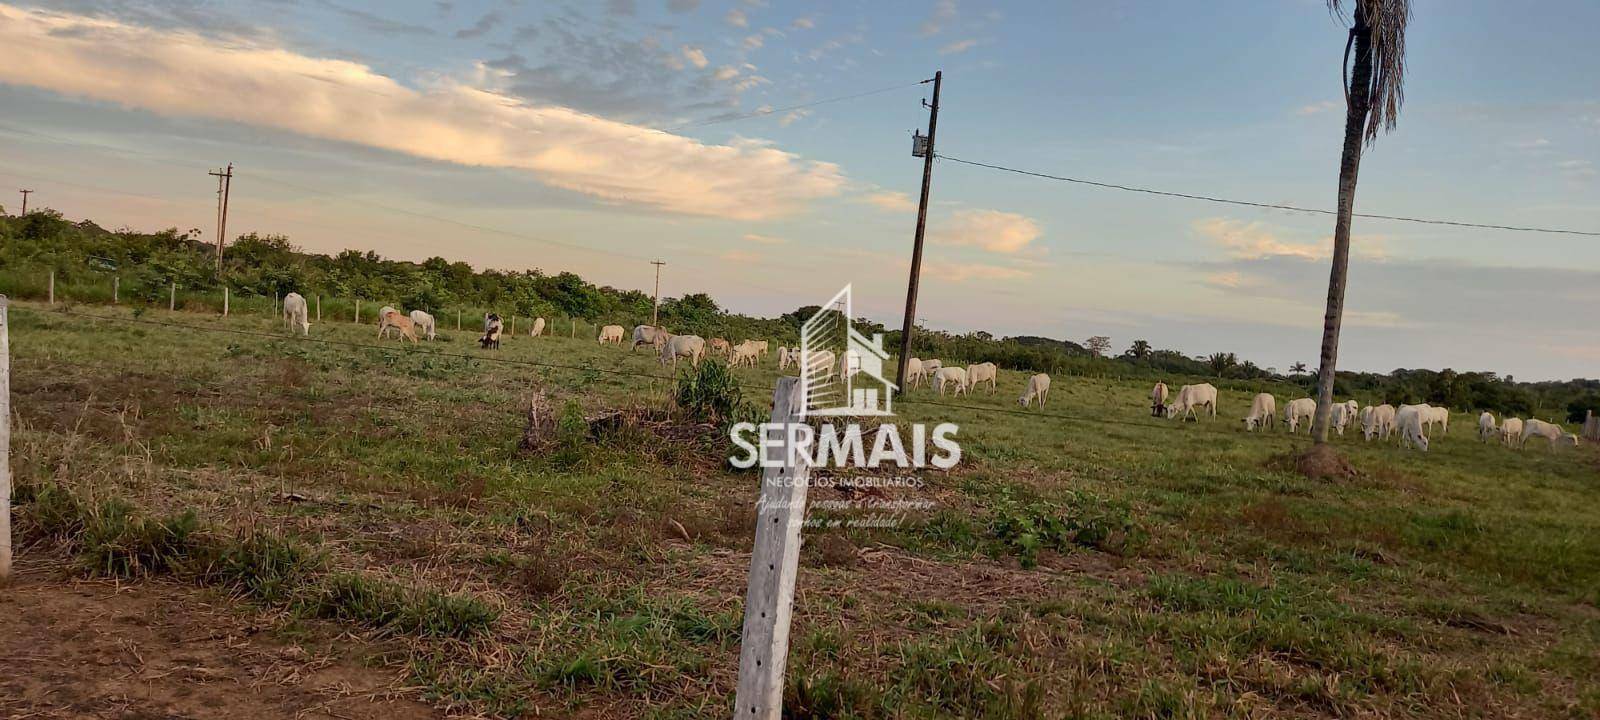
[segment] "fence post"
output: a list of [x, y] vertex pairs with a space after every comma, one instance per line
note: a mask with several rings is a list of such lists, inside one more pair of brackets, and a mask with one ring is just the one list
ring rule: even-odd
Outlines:
[[456, 321], [456, 330], [459, 331], [461, 330], [462, 311], [458, 308], [457, 316]]
[[51, 270], [49, 274], [47, 295], [49, 304], [53, 305], [55, 302], [55, 271]]
[[1589, 440], [1596, 441], [1600, 441], [1600, 416], [1596, 416], [1592, 410], [1586, 411], [1586, 417], [1584, 427], [1584, 437]]
[[780, 377], [775, 387], [770, 430], [764, 429], [762, 454], [768, 452], [764, 443], [779, 440], [773, 449], [783, 453], [781, 466], [764, 468], [757, 509], [757, 522], [745, 602], [735, 712], [735, 720], [779, 720], [781, 716], [792, 606], [795, 588], [809, 473], [804, 461], [795, 462], [789, 445], [797, 439], [787, 431], [792, 423], [799, 423], [803, 402], [799, 377]]
[[274, 299], [273, 310], [275, 316], [278, 313], [279, 309], [279, 292], [275, 290], [274, 295]]
[[571, 330], [570, 337], [575, 339], [576, 335], [576, 322], [575, 318], [571, 318]]
[[510, 335], [515, 337], [516, 331], [516, 317], [514, 314], [511, 318], [510, 327]]
[[12, 556], [11, 531], [10, 527], [12, 486], [9, 459], [10, 427], [10, 406], [9, 383], [10, 378], [8, 298], [0, 294], [0, 582], [6, 581], [11, 576]]
[[360, 301], [358, 297], [354, 302], [353, 323], [359, 324], [360, 310]]
[[230, 292], [228, 287], [224, 285], [224, 300], [222, 312], [222, 316], [225, 318], [229, 316], [230, 296]]
[[169, 312], [175, 311], [175, 281], [172, 281], [169, 290]]
[[317, 322], [320, 323], [322, 322], [322, 317], [320, 305], [320, 293], [316, 297], [316, 314]]
[[120, 276], [114, 276], [113, 281], [113, 304], [120, 304]]

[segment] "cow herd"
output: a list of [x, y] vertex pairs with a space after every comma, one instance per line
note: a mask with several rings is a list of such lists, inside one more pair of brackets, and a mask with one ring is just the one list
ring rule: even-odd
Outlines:
[[[1365, 441], [1397, 437], [1401, 446], [1428, 451], [1430, 433], [1448, 434], [1450, 411], [1447, 407], [1424, 404], [1379, 405], [1362, 407], [1356, 400], [1348, 400], [1331, 406], [1329, 429], [1341, 437], [1348, 428], [1358, 425]], [[1522, 449], [1530, 438], [1544, 438], [1553, 451], [1558, 445], [1577, 446], [1580, 438], [1556, 424], [1535, 419], [1506, 418], [1498, 425], [1493, 414], [1486, 411], [1478, 417], [1478, 439], [1484, 442], [1499, 442], [1508, 447]], [[1296, 433], [1303, 426], [1309, 431], [1317, 406], [1316, 400], [1308, 397], [1292, 400], [1286, 405], [1280, 419], [1275, 397], [1268, 392], [1254, 395], [1249, 413], [1242, 421], [1246, 431], [1270, 430], [1280, 422], [1289, 433]], [[1208, 383], [1182, 386], [1170, 405], [1168, 387], [1159, 381], [1151, 391], [1152, 411], [1168, 418], [1198, 419], [1196, 410], [1216, 416], [1217, 389]]]

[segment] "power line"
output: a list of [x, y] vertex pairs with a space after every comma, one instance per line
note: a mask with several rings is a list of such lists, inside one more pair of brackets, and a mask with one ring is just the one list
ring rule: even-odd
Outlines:
[[[1130, 192], [1232, 205], [1329, 215], [1336, 215], [1335, 211], [1282, 204], [1247, 201], [1193, 194], [1158, 190], [1153, 189], [1050, 174], [969, 160], [941, 154], [939, 158], [953, 162], [1038, 178]], [[1511, 231], [1600, 237], [1600, 232], [1465, 222], [1357, 212], [1352, 215], [1363, 218], [1484, 229], [1494, 229]]]

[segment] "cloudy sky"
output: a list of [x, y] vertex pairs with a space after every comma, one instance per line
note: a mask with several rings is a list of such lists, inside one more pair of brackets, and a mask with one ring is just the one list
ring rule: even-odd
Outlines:
[[[710, 292], [731, 309], [768, 316], [824, 300], [845, 281], [856, 284], [856, 311], [897, 325], [922, 164], [908, 153], [933, 70], [945, 70], [940, 152], [955, 157], [1124, 184], [1318, 208], [1333, 206], [1342, 121], [1339, 64], [1345, 33], [1319, 0], [1067, 3], [946, 1], [785, 3], [778, 0], [399, 1], [317, 0], [0, 0], [0, 184], [37, 189], [32, 201], [111, 226], [213, 230], [215, 184], [206, 169], [236, 163], [230, 231], [282, 233], [315, 252], [355, 247], [411, 260], [440, 255], [481, 266], [576, 271], [600, 284], [649, 289], [652, 257], [666, 259], [663, 293]], [[1119, 350], [1138, 338], [1194, 354], [1225, 350], [1277, 368], [1317, 358], [1332, 219], [1067, 185], [944, 161], [937, 164], [919, 319], [936, 328], [1072, 338], [1109, 334]], [[1381, 138], [1364, 160], [1358, 211], [1600, 231], [1600, 56], [1592, 51], [1600, 4], [1578, 0], [1513, 5], [1496, 0], [1415, 0], [1405, 106], [1398, 131]], [[1600, 245], [1596, 239], [1357, 220], [1341, 367], [1373, 371], [1416, 366], [1495, 370], [1528, 379], [1600, 375]]]

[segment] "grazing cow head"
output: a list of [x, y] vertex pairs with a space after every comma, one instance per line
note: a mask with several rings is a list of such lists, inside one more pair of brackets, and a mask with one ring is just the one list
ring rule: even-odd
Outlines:
[[1247, 417], [1242, 420], [1247, 431], [1253, 431], [1257, 429], [1258, 425], [1258, 418], [1254, 417]]

